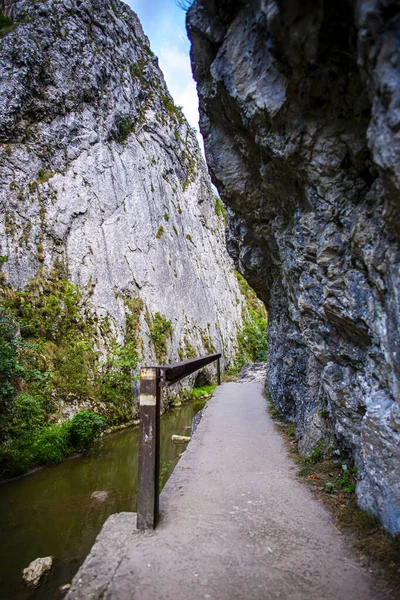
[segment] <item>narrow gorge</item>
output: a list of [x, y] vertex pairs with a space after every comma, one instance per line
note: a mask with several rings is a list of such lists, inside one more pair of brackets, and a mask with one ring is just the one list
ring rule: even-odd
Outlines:
[[196, 0], [188, 11], [187, 26], [192, 45], [191, 58], [200, 101], [201, 127], [211, 176], [228, 208], [228, 248], [238, 267], [266, 304], [269, 315], [267, 390], [279, 411], [297, 425], [296, 438], [303, 455], [337, 445], [351, 454], [358, 469], [357, 495], [360, 506], [376, 515], [391, 534], [400, 533], [400, 334], [399, 330], [400, 298], [399, 244], [400, 188], [400, 14], [398, 2], [387, 0], [328, 1], [270, 0], [259, 2]]
[[142, 364], [173, 362], [221, 351], [227, 368], [238, 354], [238, 341], [248, 313], [245, 282], [235, 272], [225, 247], [225, 209], [213, 191], [195, 134], [169, 93], [161, 71], [136, 14], [120, 1], [94, 0], [40, 1], [20, 0], [2, 4], [0, 51], [0, 184], [1, 328], [4, 351], [0, 381], [2, 398], [1, 425], [3, 475], [8, 476], [14, 450], [18, 458], [10, 472], [21, 472], [31, 465], [29, 456], [21, 459], [18, 439], [32, 438], [45, 422], [56, 423], [72, 417], [81, 409], [97, 412], [113, 425], [137, 417], [137, 407], [132, 405], [132, 378]]
[[[0, 477], [7, 477], [65, 457], [63, 426], [83, 410], [92, 411], [113, 426], [137, 418], [137, 375], [140, 365], [179, 361], [221, 350], [225, 368], [265, 356], [264, 331], [266, 316], [250, 285], [267, 308], [269, 322], [266, 391], [277, 411], [296, 426], [295, 439], [302, 456], [338, 451], [355, 463], [357, 474], [356, 492], [359, 506], [376, 516], [391, 535], [400, 534], [400, 161], [400, 13], [397, 0], [259, 0], [198, 0], [188, 3], [187, 21], [193, 71], [200, 103], [200, 127], [204, 140], [208, 172], [194, 131], [168, 91], [164, 78], [136, 14], [120, 0], [2, 0], [0, 26], [0, 329], [2, 351], [0, 377]], [[58, 426], [54, 460], [39, 456]], [[165, 403], [172, 403], [172, 396], [164, 393]], [[215, 195], [208, 173], [220, 196]]]

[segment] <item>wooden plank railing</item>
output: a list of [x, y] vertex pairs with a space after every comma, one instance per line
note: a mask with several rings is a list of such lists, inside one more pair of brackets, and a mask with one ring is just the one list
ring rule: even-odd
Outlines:
[[220, 363], [221, 353], [214, 354], [170, 365], [143, 367], [140, 371], [140, 421], [139, 460], [137, 510], [137, 527], [142, 530], [155, 528], [159, 517], [159, 486], [160, 464], [160, 429], [161, 391], [162, 387], [170, 386], [205, 366], [215, 361], [217, 362], [217, 382], [220, 386]]

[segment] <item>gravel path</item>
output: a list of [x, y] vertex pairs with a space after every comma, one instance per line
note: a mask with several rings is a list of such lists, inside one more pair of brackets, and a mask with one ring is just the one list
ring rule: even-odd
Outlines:
[[296, 479], [296, 466], [287, 455], [283, 442], [268, 415], [259, 383], [226, 383], [217, 389], [204, 414], [196, 433], [161, 495], [162, 519], [156, 531], [143, 534], [135, 530], [135, 516], [130, 513], [120, 513], [109, 518], [89, 556], [75, 578], [68, 599], [83, 599], [198, 600], [202, 599], [225, 600], [368, 600], [385, 598], [382, 591], [374, 587], [369, 572], [360, 567], [356, 558], [345, 544], [343, 536], [332, 526], [330, 514], [313, 497], [310, 491]]

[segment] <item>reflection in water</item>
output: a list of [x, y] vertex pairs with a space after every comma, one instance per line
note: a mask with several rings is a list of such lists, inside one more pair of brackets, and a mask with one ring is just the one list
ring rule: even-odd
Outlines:
[[[89, 551], [105, 520], [112, 513], [136, 510], [137, 474], [139, 430], [135, 428], [122, 431], [106, 437], [89, 456], [73, 458], [65, 461], [56, 467], [43, 469], [14, 481], [0, 485], [0, 600], [47, 600], [58, 597], [57, 592], [59, 586], [69, 583]], [[164, 477], [172, 469], [185, 446], [175, 446], [170, 440], [172, 434], [188, 435], [192, 419], [203, 405], [196, 402], [171, 411], [161, 418], [161, 456]], [[21, 570], [38, 556], [54, 556], [53, 568], [41, 585], [34, 590], [26, 588], [21, 581]], [[92, 496], [95, 491], [107, 491], [107, 495], [103, 494]]]

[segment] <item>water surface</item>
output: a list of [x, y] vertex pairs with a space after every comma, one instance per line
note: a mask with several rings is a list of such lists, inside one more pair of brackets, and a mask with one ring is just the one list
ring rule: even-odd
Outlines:
[[[59, 598], [58, 587], [70, 582], [89, 551], [104, 522], [110, 514], [123, 511], [136, 511], [137, 473], [139, 428], [130, 428], [104, 438], [89, 456], [82, 456], [69, 459], [55, 467], [42, 469], [16, 480], [0, 485], [0, 600], [47, 600]], [[191, 421], [203, 404], [196, 401], [170, 411], [161, 417], [161, 468], [164, 484], [184, 446], [176, 446], [170, 440], [172, 434], [190, 435]], [[33, 590], [26, 587], [21, 580], [21, 572], [35, 557], [54, 556], [53, 568], [39, 587]], [[97, 491], [107, 491], [107, 497], [102, 503], [90, 496]]]

